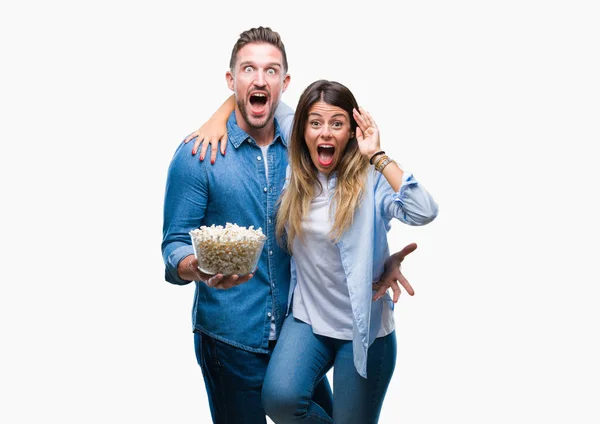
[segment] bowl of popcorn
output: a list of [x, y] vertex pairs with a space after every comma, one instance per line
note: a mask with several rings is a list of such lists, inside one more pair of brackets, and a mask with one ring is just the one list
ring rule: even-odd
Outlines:
[[219, 273], [225, 275], [245, 275], [255, 271], [266, 239], [260, 227], [256, 231], [253, 226], [246, 228], [236, 224], [226, 223], [225, 227], [220, 225], [204, 226], [190, 231], [195, 256], [198, 261], [198, 267], [203, 273], [213, 275]]

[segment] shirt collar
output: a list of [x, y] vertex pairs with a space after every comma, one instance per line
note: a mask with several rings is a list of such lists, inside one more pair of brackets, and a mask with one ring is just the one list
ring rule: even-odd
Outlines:
[[[256, 144], [255, 140], [251, 137], [237, 125], [237, 121], [235, 111], [233, 111], [228, 119], [227, 124], [228, 139], [236, 149], [245, 141], [247, 141], [253, 144]], [[288, 141], [284, 138], [277, 120], [275, 117], [274, 121], [275, 129], [274, 142], [279, 140], [287, 149]]]
[[321, 184], [327, 184], [327, 189], [330, 190], [334, 189], [336, 185], [337, 179], [337, 175], [336, 171], [332, 171], [328, 176], [318, 171], [318, 178]]

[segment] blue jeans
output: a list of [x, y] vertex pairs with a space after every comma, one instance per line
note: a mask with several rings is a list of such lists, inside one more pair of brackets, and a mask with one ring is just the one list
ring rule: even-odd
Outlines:
[[[197, 360], [202, 370], [213, 422], [217, 424], [266, 424], [266, 415], [262, 405], [261, 392], [265, 374], [271, 355], [255, 353], [240, 349], [210, 337], [203, 333], [195, 332], [194, 337], [195, 348]], [[332, 412], [332, 392], [327, 378], [323, 378], [319, 383], [315, 392], [314, 401], [327, 411]]]
[[[354, 367], [352, 341], [334, 339], [313, 334], [311, 326], [295, 318], [290, 314], [284, 323], [280, 337], [271, 358], [264, 381], [262, 396], [264, 406], [268, 416], [277, 424], [282, 424], [295, 422], [316, 423], [364, 424], [377, 423], [385, 395], [394, 370], [396, 359], [396, 339], [395, 332], [375, 340], [368, 350], [367, 371], [368, 379], [363, 379]], [[331, 368], [334, 367], [333, 382], [333, 414], [325, 410], [312, 400], [316, 385]]]

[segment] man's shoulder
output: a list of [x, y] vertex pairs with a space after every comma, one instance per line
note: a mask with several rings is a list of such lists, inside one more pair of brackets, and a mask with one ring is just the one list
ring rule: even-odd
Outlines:
[[184, 138], [177, 147], [173, 155], [170, 165], [171, 169], [179, 169], [185, 172], [197, 172], [202, 170], [205, 165], [204, 162], [199, 160], [199, 151], [193, 156], [192, 151], [194, 146], [195, 138], [186, 143]]

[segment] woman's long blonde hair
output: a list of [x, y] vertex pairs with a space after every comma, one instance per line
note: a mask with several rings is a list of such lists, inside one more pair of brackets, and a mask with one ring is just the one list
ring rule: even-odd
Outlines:
[[[311, 202], [316, 194], [316, 187], [322, 187], [318, 179], [318, 171], [311, 158], [304, 136], [309, 110], [318, 100], [341, 108], [347, 112], [351, 123], [351, 133], [355, 134], [357, 125], [353, 117], [353, 108], [358, 109], [358, 105], [351, 91], [343, 85], [335, 81], [319, 80], [308, 86], [301, 96], [295, 113], [291, 139], [288, 146], [289, 160], [291, 171], [289, 183], [281, 197], [277, 218], [276, 231], [278, 239], [284, 242], [291, 253], [293, 242], [296, 237], [303, 241], [302, 220], [308, 216]], [[369, 163], [360, 152], [355, 135], [350, 139], [335, 170], [338, 177], [330, 210], [335, 210], [334, 221], [331, 232], [332, 241], [337, 242], [343, 234], [352, 224], [355, 210], [362, 200]]]

